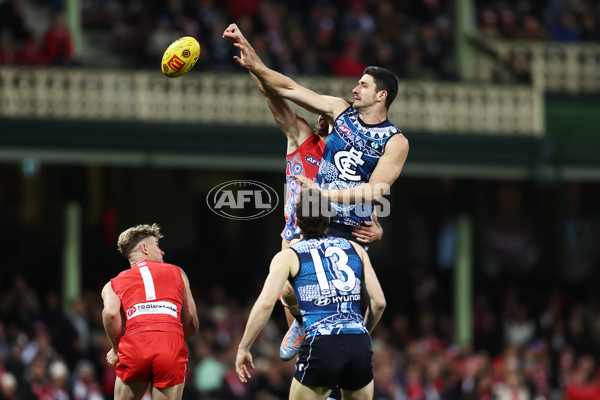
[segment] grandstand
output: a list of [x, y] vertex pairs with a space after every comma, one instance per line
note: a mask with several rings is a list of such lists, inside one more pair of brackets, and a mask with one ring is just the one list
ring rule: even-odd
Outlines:
[[[376, 399], [600, 399], [600, 299], [597, 293], [600, 257], [600, 136], [599, 10], [596, 2], [473, 1], [469, 2], [368, 0], [299, 2], [258, 0], [35, 2], [35, 0], [0, 1], [0, 254], [0, 400], [111, 399], [114, 373], [103, 363], [108, 344], [102, 328], [100, 288], [127, 264], [115, 249], [118, 232], [133, 224], [159, 222], [166, 236], [161, 242], [167, 260], [185, 268], [198, 303], [201, 331], [192, 339], [185, 399], [286, 399], [294, 364], [280, 362], [277, 349], [285, 327], [283, 312], [276, 312], [256, 347], [256, 375], [249, 386], [239, 385], [233, 369], [234, 354], [249, 310], [267, 273], [269, 259], [280, 249], [283, 206], [261, 219], [239, 221], [222, 218], [207, 207], [206, 198], [213, 187], [231, 180], [253, 180], [270, 186], [283, 196], [285, 143], [251, 78], [232, 61], [233, 48], [219, 36], [231, 20], [239, 24], [268, 64], [318, 92], [347, 97], [358, 77], [346, 75], [344, 66], [357, 62], [385, 66], [399, 74], [400, 90], [389, 117], [407, 135], [411, 148], [404, 170], [388, 196], [392, 215], [381, 220], [385, 232], [382, 241], [371, 246], [370, 254], [389, 304], [374, 335]], [[202, 45], [201, 59], [191, 72], [180, 79], [165, 79], [158, 66], [163, 48], [182, 35], [196, 36]], [[344, 49], [359, 49], [359, 58], [348, 61]], [[295, 109], [309, 121], [317, 119], [300, 109]]]

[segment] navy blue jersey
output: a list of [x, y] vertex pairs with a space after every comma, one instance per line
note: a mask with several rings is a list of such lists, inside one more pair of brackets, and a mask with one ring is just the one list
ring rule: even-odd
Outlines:
[[[333, 130], [327, 140], [316, 181], [319, 186], [326, 190], [332, 190], [352, 188], [362, 184], [368, 182], [379, 160], [384, 152], [386, 143], [394, 134], [402, 132], [388, 120], [376, 125], [369, 125], [360, 120], [358, 111], [350, 106], [336, 119]], [[373, 204], [369, 202], [356, 205], [345, 205], [338, 203], [330, 203], [336, 212], [336, 216], [332, 218], [332, 222], [353, 226], [359, 225], [366, 220], [372, 220]]]
[[318, 335], [357, 334], [368, 333], [360, 307], [361, 299], [361, 285], [363, 277], [363, 270], [362, 261], [349, 241], [343, 238], [329, 237], [315, 239], [304, 239], [291, 246], [299, 257], [300, 265], [298, 274], [293, 278], [292, 282], [306, 329], [307, 337]]

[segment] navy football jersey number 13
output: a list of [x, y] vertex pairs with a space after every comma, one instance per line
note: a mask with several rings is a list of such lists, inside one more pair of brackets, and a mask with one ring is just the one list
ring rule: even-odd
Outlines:
[[294, 291], [298, 300], [306, 328], [307, 336], [341, 334], [358, 334], [367, 332], [360, 309], [361, 293], [361, 285], [363, 274], [362, 261], [348, 240], [342, 238], [326, 237], [326, 238], [302, 240], [291, 246], [299, 257], [300, 267], [298, 274], [293, 278]]

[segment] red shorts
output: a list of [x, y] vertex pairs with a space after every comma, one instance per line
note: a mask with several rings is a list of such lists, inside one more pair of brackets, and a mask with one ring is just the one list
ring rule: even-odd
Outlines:
[[150, 332], [142, 332], [122, 337], [119, 343], [119, 361], [116, 367], [116, 374], [124, 383], [135, 382], [150, 382], [153, 387], [162, 388], [178, 385], [184, 382], [188, 357], [187, 347], [181, 334], [166, 332], [148, 331]]

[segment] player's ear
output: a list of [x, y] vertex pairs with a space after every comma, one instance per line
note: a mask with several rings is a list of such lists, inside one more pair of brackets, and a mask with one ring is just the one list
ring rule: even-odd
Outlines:
[[388, 94], [386, 90], [380, 90], [377, 94], [377, 100], [385, 102], [386, 99]]

